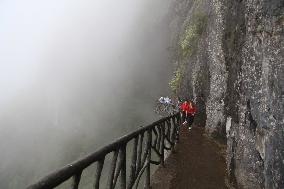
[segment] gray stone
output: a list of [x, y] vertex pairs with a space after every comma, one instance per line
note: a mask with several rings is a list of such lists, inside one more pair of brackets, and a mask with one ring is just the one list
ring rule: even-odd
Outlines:
[[[172, 28], [174, 47], [178, 50], [174, 61], [186, 65], [186, 70], [178, 93], [181, 97], [194, 99], [200, 113], [197, 117], [195, 124], [204, 125], [209, 135], [219, 139], [224, 139], [227, 143], [227, 163], [229, 180], [235, 188], [284, 188], [284, 59], [284, 0], [201, 0], [197, 1], [189, 0], [176, 1], [173, 5], [177, 11], [171, 15], [175, 24]], [[179, 41], [196, 10], [208, 16], [208, 22], [205, 29], [199, 37], [197, 50], [193, 55], [181, 58], [179, 51]]]

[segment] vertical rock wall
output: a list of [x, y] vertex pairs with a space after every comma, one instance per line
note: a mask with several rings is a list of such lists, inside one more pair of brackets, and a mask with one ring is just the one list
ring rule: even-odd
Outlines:
[[212, 8], [211, 21], [208, 27], [208, 45], [207, 49], [209, 57], [210, 86], [210, 89], [206, 106], [207, 121], [206, 122], [206, 129], [211, 135], [216, 136], [223, 136], [224, 132], [225, 119], [224, 112], [224, 101], [227, 88], [226, 84], [228, 76], [225, 63], [224, 53], [222, 45], [222, 40], [225, 26], [224, 17], [223, 18], [225, 7], [223, 2], [218, 0], [210, 1], [210, 7]]
[[[175, 34], [175, 47], [177, 54], [174, 61], [179, 65], [184, 65], [185, 71], [181, 81], [178, 93], [181, 97], [194, 99], [200, 112], [195, 124], [204, 125], [209, 135], [214, 137], [226, 139], [227, 143], [227, 160], [229, 180], [236, 188], [284, 188], [284, 59], [284, 39], [284, 1], [280, 0], [187, 0], [174, 2], [175, 7], [181, 3], [188, 6], [179, 6], [180, 14], [174, 14], [175, 26], [173, 30]], [[193, 21], [195, 12], [200, 12], [207, 16], [207, 24], [198, 37], [198, 48], [193, 54], [181, 57], [180, 43], [187, 31], [187, 27]]]
[[[284, 129], [283, 120], [284, 116], [283, 107], [284, 103], [283, 98], [284, 85], [283, 74], [284, 68], [283, 55], [283, 15], [284, 1], [279, 1], [250, 0], [233, 5], [226, 16], [231, 16], [230, 12], [237, 6], [242, 6], [241, 12], [244, 16], [244, 23], [240, 23], [241, 28], [240, 33], [241, 37], [233, 40], [240, 45], [237, 46], [239, 52], [232, 57], [234, 58], [241, 57], [240, 63], [236, 63], [239, 69], [237, 77], [235, 82], [231, 81], [227, 85], [231, 84], [236, 85], [237, 101], [228, 102], [228, 111], [226, 117], [233, 117], [235, 113], [229, 110], [233, 103], [238, 105], [237, 119], [232, 119], [232, 124], [228, 132], [228, 167], [231, 174], [231, 179], [236, 179], [236, 183], [242, 188], [284, 188]], [[228, 44], [227, 48], [232, 48]], [[226, 98], [229, 99], [231, 95]]]

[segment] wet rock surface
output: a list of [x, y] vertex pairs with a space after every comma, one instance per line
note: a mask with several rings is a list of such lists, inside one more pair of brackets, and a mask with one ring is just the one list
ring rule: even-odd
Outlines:
[[[173, 30], [177, 33], [176, 38], [177, 57], [175, 61], [180, 65], [185, 65], [185, 71], [177, 94], [184, 98], [194, 99], [200, 112], [195, 121], [196, 124], [204, 125], [208, 135], [227, 143], [227, 166], [230, 184], [232, 188], [284, 188], [284, 55], [284, 1], [280, 0], [201, 0], [197, 1], [189, 0], [175, 1], [176, 7], [180, 4], [187, 5], [180, 7], [182, 15], [177, 14], [173, 15], [176, 24]], [[200, 12], [208, 17], [206, 26], [199, 37], [195, 53], [185, 57], [181, 57], [179, 44], [185, 32], [187, 26], [193, 18], [196, 11]]]

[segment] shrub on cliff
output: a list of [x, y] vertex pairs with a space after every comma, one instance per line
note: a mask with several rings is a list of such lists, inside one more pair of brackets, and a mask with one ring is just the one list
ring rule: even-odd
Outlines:
[[170, 82], [169, 81], [169, 85], [171, 89], [174, 94], [177, 94], [178, 89], [180, 88], [181, 82], [183, 78], [184, 74], [184, 70], [185, 66], [183, 65], [179, 65], [181, 66], [177, 66], [177, 68], [174, 72], [173, 76]]
[[[181, 36], [179, 42], [179, 52], [181, 59], [184, 59], [185, 57], [192, 56], [196, 51], [198, 44], [199, 39], [202, 34], [204, 31], [207, 25], [207, 21], [208, 17], [207, 15], [201, 12], [197, 12], [193, 14], [189, 23], [185, 28], [184, 32]], [[176, 68], [173, 74], [173, 76], [170, 82], [169, 81], [169, 85], [173, 93], [176, 94], [181, 86], [182, 81], [184, 76], [185, 68], [186, 70], [186, 65], [184, 61], [180, 61], [183, 63], [177, 63]]]
[[200, 12], [193, 14], [191, 21], [186, 28], [184, 33], [180, 39], [180, 43], [181, 55], [183, 57], [185, 57], [193, 55], [197, 48], [198, 41], [201, 35], [206, 27], [207, 23], [207, 15], [204, 14]]

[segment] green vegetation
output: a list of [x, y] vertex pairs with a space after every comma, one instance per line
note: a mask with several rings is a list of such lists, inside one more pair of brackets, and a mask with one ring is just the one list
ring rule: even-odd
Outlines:
[[185, 72], [186, 68], [186, 63], [182, 60], [185, 58], [189, 56], [191, 56], [196, 52], [198, 44], [200, 37], [205, 29], [207, 25], [208, 16], [205, 14], [201, 12], [197, 12], [193, 14], [193, 15], [183, 34], [180, 38], [179, 45], [179, 56], [181, 57], [181, 61], [182, 63], [177, 64], [172, 78], [170, 82], [169, 81], [169, 85], [171, 89], [174, 94], [177, 94], [179, 89], [180, 89]]
[[169, 81], [169, 85], [171, 89], [174, 94], [178, 94], [177, 93], [181, 85], [182, 80], [184, 76], [185, 66], [183, 63], [182, 65], [178, 65], [176, 71], [174, 71], [174, 74], [170, 82]]
[[181, 51], [182, 58], [193, 55], [197, 48], [198, 42], [200, 37], [207, 25], [207, 15], [206, 15], [202, 13], [195, 13], [192, 17], [190, 24], [186, 27], [185, 31], [181, 38], [179, 43]]

